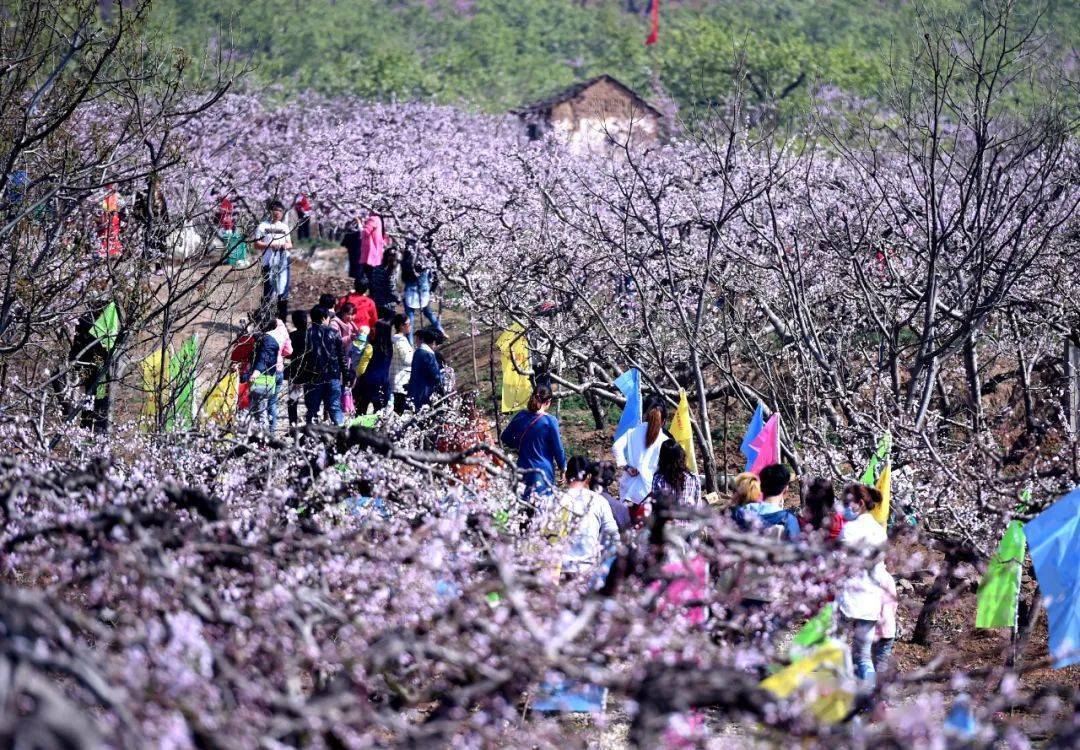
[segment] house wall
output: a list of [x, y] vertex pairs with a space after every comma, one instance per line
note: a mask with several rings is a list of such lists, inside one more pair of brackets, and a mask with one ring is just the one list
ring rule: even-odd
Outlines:
[[600, 151], [609, 149], [613, 141], [622, 142], [631, 132], [634, 140], [646, 142], [656, 140], [660, 133], [660, 122], [655, 114], [636, 105], [633, 98], [617, 87], [606, 81], [601, 81], [581, 92], [571, 100], [557, 104], [552, 108], [550, 120], [553, 130], [567, 141], [575, 151]]

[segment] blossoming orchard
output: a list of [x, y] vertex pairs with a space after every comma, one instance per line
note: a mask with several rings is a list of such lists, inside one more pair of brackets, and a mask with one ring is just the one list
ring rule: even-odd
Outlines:
[[[245, 59], [222, 48], [182, 51], [156, 39], [149, 1], [19, 0], [0, 11], [0, 748], [735, 747], [1076, 748], [1080, 743], [1080, 149], [1076, 136], [1078, 88], [1019, 2], [996, 0], [951, 16], [920, 10], [918, 42], [897, 51], [878, 99], [848, 97], [827, 85], [800, 114], [775, 108], [736, 54], [729, 87], [692, 112], [604, 76], [514, 115], [398, 98], [382, 102], [253, 85]], [[525, 118], [587, 100], [590, 85], [627, 104], [628, 116], [600, 118], [584, 147], [573, 130]], [[651, 47], [668, 43], [663, 3], [632, 4]]]

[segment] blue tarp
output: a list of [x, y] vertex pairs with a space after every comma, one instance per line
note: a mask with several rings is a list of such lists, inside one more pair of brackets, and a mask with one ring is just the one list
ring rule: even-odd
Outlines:
[[542, 684], [531, 704], [532, 709], [537, 712], [552, 713], [603, 713], [606, 703], [607, 689], [597, 685], [569, 680], [565, 680], [558, 682], [546, 682]]
[[1049, 624], [1049, 647], [1056, 669], [1080, 662], [1080, 546], [1080, 487], [1069, 493], [1026, 524], [1024, 529], [1039, 586], [1046, 605]]

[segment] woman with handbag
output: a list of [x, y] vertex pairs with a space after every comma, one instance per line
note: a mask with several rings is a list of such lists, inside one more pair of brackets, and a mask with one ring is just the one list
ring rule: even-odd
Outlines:
[[[551, 388], [545, 385], [537, 385], [534, 390], [525, 409], [517, 413], [503, 431], [501, 441], [507, 447], [518, 452], [517, 468], [521, 471], [524, 488], [523, 498], [528, 499], [536, 494], [541, 502], [547, 502], [553, 495], [556, 471], [565, 472], [566, 460], [557, 418], [547, 412], [553, 400]], [[534, 509], [527, 505], [527, 515], [531, 519]]]

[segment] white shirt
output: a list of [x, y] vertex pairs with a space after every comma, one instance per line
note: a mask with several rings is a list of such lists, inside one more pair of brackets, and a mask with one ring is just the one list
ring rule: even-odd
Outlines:
[[614, 541], [618, 536], [618, 528], [608, 503], [602, 496], [584, 487], [573, 487], [561, 494], [558, 505], [554, 510], [556, 526], [566, 534], [569, 544], [563, 561], [563, 571], [573, 573], [589, 569], [599, 562], [604, 542]]
[[[850, 618], [877, 622], [881, 616], [883, 599], [883, 592], [881, 584], [875, 581], [882, 581], [887, 574], [883, 562], [879, 562], [870, 570], [862, 569], [842, 582], [838, 602], [841, 613]], [[887, 534], [883, 526], [876, 521], [869, 513], [863, 513], [854, 520], [845, 524], [840, 535], [840, 542], [854, 550], [861, 552], [868, 552], [884, 546], [887, 541]]]
[[639, 476], [633, 477], [624, 472], [619, 485], [620, 497], [623, 501], [640, 504], [651, 491], [653, 478], [658, 466], [660, 447], [669, 437], [662, 431], [651, 446], [645, 446], [646, 433], [649, 427], [646, 423], [642, 423], [620, 437], [613, 445], [613, 455], [616, 465], [621, 468], [629, 466], [637, 470]]
[[391, 337], [393, 346], [390, 377], [393, 393], [406, 393], [408, 384], [411, 374], [411, 363], [414, 352], [413, 347], [404, 333], [396, 333]]
[[[290, 230], [288, 224], [284, 221], [275, 222], [266, 221], [259, 223], [254, 236], [254, 242], [268, 242], [267, 250], [274, 249], [287, 250], [286, 246], [290, 241]], [[263, 260], [264, 265], [269, 265], [269, 253], [264, 253]]]

